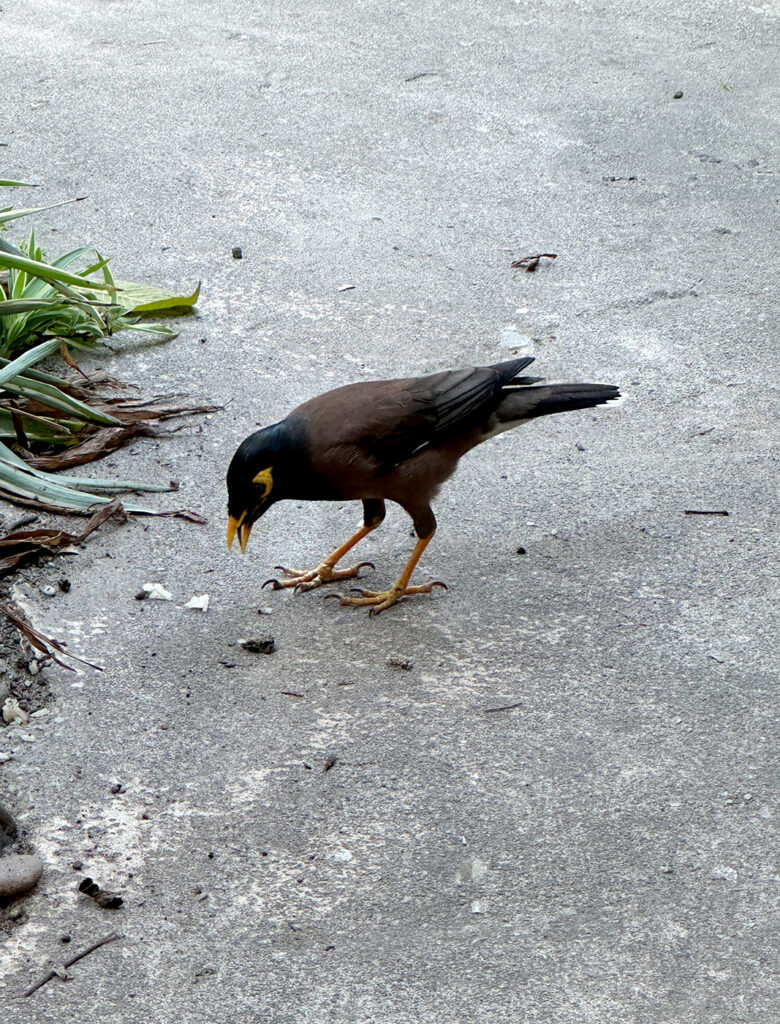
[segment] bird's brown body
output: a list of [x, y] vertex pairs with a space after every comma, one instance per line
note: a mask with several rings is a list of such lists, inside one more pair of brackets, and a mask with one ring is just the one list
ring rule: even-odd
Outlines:
[[311, 467], [316, 476], [331, 482], [340, 500], [361, 499], [391, 500], [404, 507], [414, 519], [414, 511], [426, 509], [442, 485], [455, 471], [459, 458], [479, 442], [481, 430], [473, 428], [435, 446], [425, 445], [391, 468], [384, 465], [382, 457], [371, 441], [388, 422], [398, 422], [400, 413], [410, 416], [408, 390], [411, 380], [394, 380], [350, 385], [327, 393], [327, 403], [317, 397], [296, 408], [291, 415], [305, 418], [308, 433], [317, 438], [317, 444], [310, 457]]
[[252, 522], [279, 498], [314, 500], [363, 500], [364, 526], [314, 571], [306, 573], [284, 570], [291, 578], [273, 584], [308, 589], [334, 579], [355, 577], [357, 570], [334, 570], [337, 559], [385, 518], [384, 500], [397, 502], [409, 513], [420, 541], [402, 576], [391, 591], [363, 592], [361, 598], [342, 598], [343, 603], [368, 604], [377, 612], [405, 595], [431, 588], [409, 588], [408, 581], [417, 559], [435, 531], [436, 522], [430, 504], [443, 482], [453, 474], [462, 455], [496, 434], [541, 415], [597, 405], [620, 396], [612, 385], [538, 385], [539, 379], [517, 376], [533, 360], [526, 358], [490, 366], [436, 374], [424, 377], [351, 384], [326, 393], [301, 404], [282, 422], [250, 436], [237, 451], [228, 474], [230, 517], [229, 542], [237, 530], [244, 548]]

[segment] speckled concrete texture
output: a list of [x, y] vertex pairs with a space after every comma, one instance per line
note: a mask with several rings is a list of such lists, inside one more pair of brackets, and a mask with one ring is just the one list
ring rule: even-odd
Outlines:
[[[206, 527], [165, 519], [104, 526], [78, 557], [25, 575], [15, 589], [36, 622], [106, 671], [46, 669], [51, 713], [31, 722], [32, 743], [0, 729], [0, 794], [46, 868], [0, 948], [0, 1016], [18, 1022], [323, 1024], [766, 1024], [775, 1014], [777, 722], [776, 417], [777, 4], [769, 2], [623, 3], [490, 0], [313, 2], [5, 0], [1, 14], [2, 174], [41, 181], [40, 202], [87, 194], [86, 202], [41, 216], [39, 238], [53, 255], [89, 239], [114, 258], [117, 276], [175, 286], [204, 281], [199, 311], [166, 346], [130, 340], [96, 364], [151, 391], [183, 391], [226, 409], [167, 440], [143, 439], [91, 471], [182, 482], [176, 501], [205, 512]], [[224, 550], [224, 468], [241, 437], [313, 394], [342, 383], [494, 361], [510, 355], [515, 332], [549, 379], [617, 383], [627, 396], [619, 407], [550, 418], [501, 437], [469, 456], [436, 504], [440, 528], [421, 568], [451, 587], [370, 618], [321, 599], [259, 590], [277, 562], [307, 568], [348, 535], [357, 507], [279, 505], [257, 526], [245, 559]], [[357, 551], [376, 562], [376, 582], [391, 582], [411, 547], [408, 520], [397, 509]], [[21, 992], [66, 955], [116, 929], [124, 934], [24, 1001]], [[75, 891], [84, 873], [126, 899], [111, 913]], [[534, 275], [510, 269], [513, 258], [555, 251]], [[174, 602], [134, 601], [147, 581], [163, 582]], [[239, 640], [273, 634], [274, 654], [249, 654]], [[202, 592], [212, 601], [206, 614], [181, 607]], [[66, 570], [71, 592], [41, 595]], [[729, 517], [685, 516], [684, 509], [727, 510]]]

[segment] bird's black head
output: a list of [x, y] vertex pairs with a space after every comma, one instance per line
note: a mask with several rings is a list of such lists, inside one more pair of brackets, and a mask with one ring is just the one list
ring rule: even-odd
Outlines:
[[297, 426], [288, 419], [258, 431], [244, 440], [234, 455], [227, 472], [228, 514], [227, 542], [229, 548], [237, 534], [242, 552], [245, 550], [253, 525], [273, 503], [290, 495], [292, 482], [300, 472], [302, 462], [306, 460], [305, 440]]

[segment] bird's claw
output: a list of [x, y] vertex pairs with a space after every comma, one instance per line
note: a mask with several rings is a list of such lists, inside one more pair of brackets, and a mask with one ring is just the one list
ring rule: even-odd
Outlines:
[[269, 578], [261, 585], [261, 590], [270, 585], [273, 590], [283, 589], [283, 584], [278, 580], [274, 578]]
[[302, 593], [316, 588], [324, 584], [359, 577], [360, 569], [368, 567], [375, 570], [374, 562], [365, 561], [347, 569], [336, 569], [327, 563], [323, 563], [314, 570], [306, 571], [297, 570], [278, 565], [273, 567], [290, 578], [282, 581], [272, 577], [264, 582], [261, 589], [270, 584], [273, 590], [287, 589], [291, 588], [294, 593]]
[[369, 616], [377, 615], [406, 597], [430, 592], [437, 586], [447, 590], [447, 585], [441, 581], [432, 581], [423, 585], [400, 587], [396, 585], [389, 590], [376, 592], [352, 587], [349, 592], [360, 595], [356, 597], [329, 595], [327, 596], [336, 598], [342, 606], [360, 607], [365, 606], [369, 607]]

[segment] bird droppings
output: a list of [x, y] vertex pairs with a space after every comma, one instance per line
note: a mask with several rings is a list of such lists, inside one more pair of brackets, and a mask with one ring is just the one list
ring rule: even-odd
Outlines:
[[208, 609], [209, 605], [209, 594], [204, 594], [202, 595], [194, 595], [183, 607], [188, 608], [199, 610], [205, 613]]
[[2, 716], [4, 721], [10, 725], [23, 725], [27, 724], [29, 718], [28, 714], [24, 709], [20, 707], [18, 700], [9, 696], [5, 701], [2, 708]]
[[[141, 593], [145, 593], [148, 599], [153, 600], [173, 601], [173, 597], [171, 593], [159, 583], [144, 583], [142, 589]], [[143, 599], [138, 594], [135, 599]]]
[[408, 671], [412, 669], [414, 664], [412, 660], [408, 658], [396, 656], [390, 656], [386, 661], [387, 667]]
[[257, 613], [259, 615], [271, 615], [273, 612], [273, 608], [268, 606], [258, 608]]
[[56, 587], [51, 585], [43, 585], [39, 588], [42, 595], [49, 597], [55, 597], [58, 591]]
[[513, 350], [527, 348], [532, 345], [532, 338], [528, 335], [522, 334], [513, 329], [507, 328], [501, 332], [499, 343], [499, 347]]
[[240, 646], [245, 650], [252, 653], [269, 654], [273, 653], [276, 648], [274, 637], [268, 636], [268, 637], [248, 639], [240, 642]]

